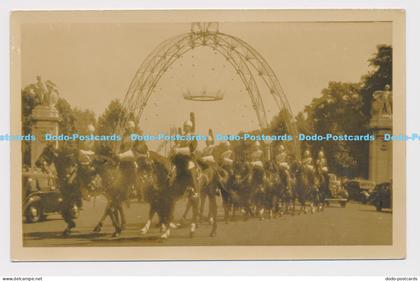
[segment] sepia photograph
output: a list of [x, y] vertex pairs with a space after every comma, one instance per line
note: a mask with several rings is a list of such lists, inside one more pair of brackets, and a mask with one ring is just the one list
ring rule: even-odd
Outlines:
[[306, 259], [374, 258], [405, 258], [405, 144], [401, 140], [405, 135], [404, 10], [232, 10], [208, 11], [14, 11], [11, 16], [12, 134], [3, 137], [12, 142], [12, 258], [16, 260], [87, 260]]

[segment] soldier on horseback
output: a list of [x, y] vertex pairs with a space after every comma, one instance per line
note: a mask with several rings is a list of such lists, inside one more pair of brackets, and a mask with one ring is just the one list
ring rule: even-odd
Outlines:
[[[185, 121], [183, 125], [182, 139], [177, 142], [171, 154], [171, 158], [174, 168], [170, 177], [169, 185], [171, 186], [171, 193], [169, 196], [172, 198], [166, 214], [162, 219], [162, 223], [168, 225], [172, 222], [175, 204], [178, 198], [182, 197], [185, 194], [187, 194], [188, 200], [188, 204], [192, 206], [193, 210], [193, 220], [190, 229], [190, 236], [195, 232], [197, 226], [199, 199], [200, 189], [198, 181], [199, 169], [196, 158], [197, 141], [192, 134], [195, 130], [195, 118], [193, 112], [190, 115], [190, 120]], [[169, 226], [161, 237], [165, 239], [169, 237], [170, 233], [170, 229]]]
[[305, 150], [302, 161], [303, 165], [306, 166], [311, 169], [314, 169], [313, 162], [313, 161], [310, 150], [308, 149], [306, 150]]
[[326, 201], [325, 200], [326, 198], [331, 196], [331, 192], [329, 188], [329, 181], [328, 170], [327, 161], [323, 150], [321, 147], [321, 149], [318, 153], [318, 157], [316, 163], [316, 170], [319, 181], [319, 197], [320, 201], [319, 210], [323, 210]]

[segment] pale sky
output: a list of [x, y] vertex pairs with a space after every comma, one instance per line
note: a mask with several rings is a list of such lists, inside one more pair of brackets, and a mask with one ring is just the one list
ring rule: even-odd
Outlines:
[[[133, 77], [144, 58], [163, 40], [190, 31], [190, 24], [173, 23], [169, 24], [112, 24], [108, 23], [88, 24], [62, 24], [22, 24], [22, 85], [33, 83], [38, 75], [57, 84], [61, 96], [67, 99], [71, 105], [92, 110], [98, 115], [102, 113], [111, 100], [117, 98], [122, 100]], [[276, 74], [284, 90], [294, 114], [300, 111], [327, 86], [329, 81], [358, 82], [361, 76], [369, 71], [368, 60], [376, 50], [377, 44], [392, 44], [392, 30], [391, 23], [377, 22], [347, 23], [220, 23], [219, 27], [220, 31], [240, 38], [255, 48], [268, 62]], [[199, 48], [190, 52], [174, 63], [160, 81], [146, 108], [141, 120], [141, 126], [144, 131], [150, 133], [167, 131], [170, 126], [180, 126], [188, 117], [190, 111], [196, 111], [198, 131], [204, 133], [210, 127], [220, 133], [235, 133], [240, 130], [257, 128], [258, 124], [249, 98], [240, 79], [221, 55], [216, 55], [211, 49]], [[188, 89], [194, 92], [203, 90], [212, 91], [222, 90], [225, 94], [224, 100], [219, 102], [198, 102], [184, 101], [182, 94]], [[269, 119], [276, 113], [276, 107], [263, 88], [261, 92]]]

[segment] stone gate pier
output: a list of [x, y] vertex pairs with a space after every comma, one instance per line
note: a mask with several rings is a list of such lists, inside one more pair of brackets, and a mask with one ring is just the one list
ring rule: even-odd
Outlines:
[[373, 135], [375, 136], [375, 140], [369, 143], [369, 180], [373, 181], [377, 184], [385, 182], [389, 182], [392, 178], [392, 141], [384, 141], [384, 134], [392, 134], [392, 92], [389, 85], [386, 85], [384, 91], [377, 91], [373, 93], [372, 112], [371, 110], [372, 116], [369, 126]]

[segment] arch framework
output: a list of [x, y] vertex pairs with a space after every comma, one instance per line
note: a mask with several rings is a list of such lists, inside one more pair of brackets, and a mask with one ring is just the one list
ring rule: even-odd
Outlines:
[[[218, 27], [218, 23], [210, 23], [192, 23], [190, 32], [176, 36], [162, 42], [148, 55], [139, 68], [131, 82], [123, 101], [123, 107], [134, 117], [140, 119], [150, 97], [161, 78], [172, 64], [186, 53], [196, 48], [203, 47], [211, 48], [216, 51], [228, 61], [242, 81], [251, 100], [260, 128], [266, 128], [268, 124], [266, 113], [261, 95], [260, 90], [255, 78], [255, 73], [261, 78], [275, 102], [279, 110], [286, 110], [290, 119], [286, 123], [287, 129], [290, 134], [294, 136], [294, 152], [296, 157], [300, 159], [300, 149], [296, 139], [297, 135], [297, 131], [293, 119], [293, 115], [285, 94], [273, 70], [262, 56], [252, 46], [240, 39], [231, 35], [219, 32]], [[122, 119], [118, 125], [116, 131], [121, 132], [128, 120]]]

